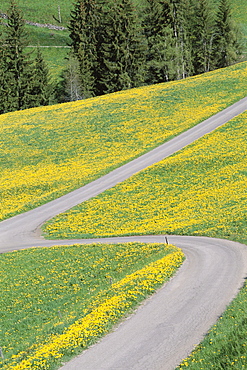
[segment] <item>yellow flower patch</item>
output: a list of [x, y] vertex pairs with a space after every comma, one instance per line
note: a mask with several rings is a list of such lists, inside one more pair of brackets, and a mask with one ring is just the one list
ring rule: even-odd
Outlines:
[[58, 105], [36, 108], [0, 115], [0, 150], [1, 154], [0, 169], [0, 220], [22, 212], [60, 196], [93, 180], [168, 140], [228, 106], [246, 95], [247, 63], [242, 63], [231, 67], [183, 80], [128, 90], [91, 99]]
[[247, 200], [246, 190], [247, 174], [247, 113], [244, 113], [219, 129], [197, 141], [188, 147], [144, 171], [138, 174], [100, 195], [78, 206], [47, 223], [44, 232], [51, 238], [92, 237], [96, 236], [103, 237], [116, 235], [177, 233], [227, 237], [246, 236], [246, 230], [247, 220], [246, 216]]
[[[89, 307], [83, 311], [86, 313], [76, 320], [72, 320], [72, 324], [61, 333], [49, 335], [46, 341], [37, 341], [33, 346], [13, 355], [8, 361], [6, 366], [3, 361], [3, 369], [9, 370], [44, 369], [50, 369], [61, 358], [65, 355], [72, 354], [78, 348], [86, 348], [98, 338], [103, 335], [123, 316], [136, 306], [136, 304], [155, 291], [155, 289], [166, 281], [171, 277], [184, 260], [184, 255], [180, 249], [170, 245], [166, 246], [159, 244], [128, 243], [120, 247], [115, 256], [116, 261], [121, 261], [121, 267], [123, 270], [123, 260], [133, 264], [136, 255], [140, 259], [142, 252], [163, 254], [167, 254], [159, 259], [138, 270], [127, 275], [118, 281], [112, 282], [110, 289], [106, 289], [97, 293], [94, 297]], [[92, 260], [96, 268], [95, 270], [89, 267], [93, 272], [99, 271], [103, 261], [97, 258]], [[57, 251], [64, 253], [66, 258], [67, 248], [69, 252], [71, 247], [56, 247], [50, 252]], [[60, 285], [62, 285], [64, 278], [72, 267], [72, 262], [64, 272], [65, 276], [60, 276]], [[56, 283], [53, 288], [54, 300], [56, 300], [56, 293], [59, 289]], [[37, 252], [37, 248], [30, 251], [39, 258], [41, 253]], [[102, 251], [114, 246], [101, 245]], [[73, 246], [72, 249], [75, 253], [77, 247], [79, 251], [83, 246]], [[86, 250], [86, 257], [90, 263], [88, 252]], [[79, 258], [74, 253], [74, 259]], [[117, 251], [118, 245], [113, 248]], [[81, 274], [78, 269], [77, 274]], [[110, 276], [106, 275], [107, 280]], [[99, 257], [99, 250], [97, 254]]]

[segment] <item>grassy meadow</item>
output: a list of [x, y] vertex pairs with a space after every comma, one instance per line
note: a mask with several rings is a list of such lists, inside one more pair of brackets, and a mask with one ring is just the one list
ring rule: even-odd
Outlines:
[[35, 108], [27, 110], [0, 115], [1, 158], [0, 163], [1, 178], [0, 183], [0, 196], [2, 200], [0, 206], [0, 220], [2, 220], [35, 207], [64, 194], [89, 182], [157, 146], [223, 109], [246, 95], [247, 63], [242, 63], [237, 65], [184, 80], [133, 89], [91, 99], [52, 106]]
[[4, 358], [0, 358], [0, 368], [7, 370], [48, 369], [54, 369], [65, 360], [89, 346], [108, 331], [122, 317], [131, 311], [138, 303], [151, 294], [162, 284], [169, 279], [181, 264], [184, 258], [182, 251], [172, 245], [137, 243], [125, 243], [127, 244], [107, 245], [103, 244], [87, 245], [58, 246], [47, 248], [33, 248], [0, 255], [0, 282], [1, 286], [0, 309], [0, 339], [1, 347]]
[[[31, 2], [28, 0], [18, 0], [18, 5], [22, 12], [25, 19], [29, 21], [41, 23], [46, 24], [46, 23], [50, 24], [61, 25], [67, 28], [70, 18], [70, 13], [73, 8], [73, 1], [69, 0], [61, 0], [58, 2], [51, 2], [47, 0], [43, 0], [42, 2], [35, 0]], [[238, 24], [247, 26], [247, 20], [245, 16], [247, 8], [247, 4], [242, 0], [229, 0], [232, 8], [232, 14], [234, 19]], [[9, 2], [5, 0], [0, 0], [0, 12], [6, 12], [9, 6]], [[142, 9], [145, 4], [145, 0], [134, 0], [134, 4], [136, 4], [137, 9]], [[59, 11], [58, 6], [60, 7], [61, 24], [59, 21]], [[215, 3], [219, 3], [219, 0], [216, 0]]]
[[[247, 218], [246, 214], [247, 204], [246, 187], [247, 173], [246, 169], [247, 157], [247, 111], [218, 129], [202, 138], [170, 157], [152, 166], [93, 199], [59, 216], [46, 225], [45, 230], [50, 237], [67, 238], [96, 236], [140, 234], [159, 234], [204, 235], [213, 237], [226, 238], [247, 244]], [[178, 369], [243, 369], [247, 368], [247, 358], [246, 353], [247, 341], [246, 337], [247, 323], [247, 283], [203, 341], [188, 358], [184, 360]]]
[[[183, 80], [125, 91], [82, 101], [9, 113], [0, 116], [0, 172], [0, 221], [33, 208], [83, 185], [159, 145], [246, 96], [247, 63], [242, 63], [231, 67]], [[170, 277], [183, 261], [183, 253], [174, 247], [157, 244], [127, 243], [122, 245], [58, 246], [50, 248], [34, 248], [0, 255], [0, 345], [2, 352], [0, 367], [5, 370], [16, 370], [56, 368], [60, 362], [93, 343], [142, 300]], [[244, 113], [221, 128], [194, 143], [178, 153], [95, 198], [59, 216], [45, 225], [44, 233], [51, 238], [56, 238], [157, 233], [171, 233], [222, 237], [247, 243], [246, 228], [246, 192], [247, 114]], [[241, 369], [245, 367], [247, 292], [246, 286], [198, 349], [180, 366], [194, 369], [231, 368]], [[49, 49], [44, 49], [56, 69], [56, 54]], [[48, 36], [51, 47], [55, 42], [49, 30], [44, 30], [44, 41]], [[66, 49], [58, 49], [62, 55]]]
[[[32, 1], [28, 0], [18, 0], [17, 3], [23, 14], [23, 18], [26, 20], [43, 24], [51, 24], [61, 26], [59, 25], [66, 27], [69, 21], [70, 13], [73, 8], [73, 1], [69, 0], [60, 0], [56, 2], [52, 2], [48, 0], [42, 0], [42, 2], [37, 0]], [[0, 0], [0, 11], [3, 13], [7, 12], [9, 5], [9, 1], [5, 0]], [[58, 5], [60, 7], [61, 23], [59, 21]]]
[[247, 224], [246, 210], [247, 206], [246, 186], [247, 176], [246, 168], [247, 158], [247, 111], [211, 133], [207, 135], [180, 151], [119, 184], [96, 197], [81, 204], [51, 220], [44, 228], [45, 235], [57, 239], [99, 237], [148, 234], [163, 234], [204, 235], [225, 238], [247, 242], [246, 228]]
[[[235, 66], [182, 81], [130, 90], [84, 101], [5, 114], [0, 117], [2, 142], [1, 151], [1, 195], [2, 219], [36, 206], [87, 182], [152, 148], [213, 114], [246, 95], [246, 82], [247, 64], [243, 63]], [[0, 342], [4, 357], [0, 365], [4, 370], [56, 368], [57, 364], [79, 351], [76, 347], [85, 348], [106, 332], [118, 320], [167, 279], [183, 261], [183, 255], [171, 246], [137, 244], [124, 245], [64, 246], [41, 249], [36, 248], [0, 255], [0, 279], [2, 295], [0, 300], [1, 320]], [[116, 187], [60, 216], [46, 224], [44, 231], [54, 238], [157, 233], [168, 233], [204, 235], [228, 238], [247, 243], [246, 228], [246, 190], [247, 117], [245, 113], [179, 152], [129, 179]], [[245, 367], [247, 292], [246, 286], [234, 301], [223, 317], [192, 355], [181, 364], [181, 368], [202, 369], [232, 367], [238, 369]]]

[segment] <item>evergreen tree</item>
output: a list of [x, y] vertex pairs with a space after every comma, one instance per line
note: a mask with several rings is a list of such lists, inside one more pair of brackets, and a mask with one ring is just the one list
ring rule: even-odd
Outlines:
[[31, 62], [29, 56], [25, 51], [28, 42], [23, 20], [19, 11], [14, 1], [11, 1], [7, 19], [6, 35], [4, 38], [4, 53], [2, 62], [7, 72], [6, 77], [7, 97], [5, 111], [13, 111], [28, 108], [29, 104], [28, 91], [32, 74], [31, 67]]
[[191, 31], [192, 9], [193, 9], [191, 0], [170, 0], [171, 5], [172, 23], [173, 34], [175, 39], [176, 61], [176, 79], [185, 78], [194, 74], [192, 59], [192, 48]]
[[213, 41], [214, 33], [214, 16], [212, 8], [213, 8], [211, 1], [207, 0], [197, 0], [195, 7], [195, 11], [193, 19], [194, 20], [193, 29], [193, 62], [195, 74], [207, 72], [213, 69], [212, 50]]
[[214, 62], [216, 68], [220, 68], [228, 66], [238, 61], [241, 50], [239, 39], [239, 33], [236, 26], [233, 21], [231, 17], [231, 12], [230, 5], [228, 0], [220, 0], [220, 2], [216, 18], [215, 29], [215, 36], [213, 45], [214, 51]]
[[132, 4], [131, 0], [118, 0], [106, 7], [102, 5], [101, 10], [102, 14], [101, 23], [98, 34], [98, 68], [96, 77], [97, 79], [97, 95], [103, 94], [139, 86], [144, 82], [144, 72], [143, 67], [145, 55], [145, 41], [142, 35], [141, 31], [135, 10]]
[[28, 101], [29, 99], [28, 106], [33, 107], [43, 105], [48, 105], [51, 93], [52, 86], [49, 83], [49, 75], [48, 68], [45, 62], [41, 53], [40, 48], [37, 49], [37, 54], [32, 66], [32, 75], [28, 91]]
[[172, 21], [171, 8], [169, 1], [165, 0], [148, 0], [143, 21], [143, 27], [144, 35], [146, 36], [148, 49], [146, 55], [146, 81], [148, 84], [152, 84], [172, 80], [176, 78], [176, 73], [175, 69], [176, 61], [175, 38], [173, 36], [173, 31], [171, 25]]
[[2, 34], [0, 34], [0, 114], [5, 113], [6, 109], [7, 89], [6, 72], [7, 74], [6, 66], [4, 62], [5, 56], [5, 52], [4, 45], [2, 41]]
[[74, 9], [71, 13], [71, 18], [69, 26], [72, 51], [73, 55], [78, 59], [81, 79], [80, 90], [83, 98], [87, 98], [95, 95], [95, 72], [97, 69], [97, 36], [99, 20], [98, 19], [100, 13], [94, 0], [81, 0], [76, 2]]

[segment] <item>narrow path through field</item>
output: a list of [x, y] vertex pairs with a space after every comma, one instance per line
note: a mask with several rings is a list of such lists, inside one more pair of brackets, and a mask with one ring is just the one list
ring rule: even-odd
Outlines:
[[[247, 273], [247, 247], [230, 241], [201, 237], [177, 236], [169, 236], [168, 241], [182, 248], [187, 257], [186, 261], [174, 278], [141, 306], [136, 313], [124, 322], [112, 333], [108, 335], [98, 344], [92, 347], [66, 365], [61, 369], [106, 370], [129, 369], [144, 370], [173, 369], [201, 340], [203, 336], [224, 310], [226, 306], [234, 297], [243, 283]], [[164, 242], [164, 236], [153, 236], [109, 238], [102, 239], [54, 241], [44, 240], [40, 235], [40, 225], [50, 218], [104, 191], [150, 165], [170, 155], [226, 122], [247, 109], [247, 96], [230, 107], [146, 154], [138, 158], [85, 186], [35, 209], [1, 222], [0, 227], [0, 253], [35, 246], [48, 246], [58, 244], [86, 243], [95, 241], [108, 242], [120, 242], [136, 240], [145, 241]]]

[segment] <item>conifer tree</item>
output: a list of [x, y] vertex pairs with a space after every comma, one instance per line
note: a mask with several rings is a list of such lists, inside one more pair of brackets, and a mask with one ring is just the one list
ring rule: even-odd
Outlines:
[[48, 70], [39, 48], [34, 62], [31, 58], [26, 48], [28, 44], [28, 37], [25, 28], [25, 23], [22, 18], [21, 13], [15, 2], [11, 0], [9, 9], [7, 13], [6, 27], [4, 27], [4, 35], [0, 35], [0, 101], [0, 113], [24, 109], [36, 106], [48, 104], [51, 93], [51, 86], [48, 81]]
[[192, 6], [192, 0], [170, 0], [171, 7], [172, 21], [173, 34], [175, 39], [176, 61], [176, 79], [186, 78], [187, 77], [193, 75], [192, 50], [191, 30], [191, 26], [192, 12], [191, 14]]
[[5, 52], [4, 45], [2, 41], [2, 35], [0, 32], [0, 114], [4, 113], [6, 110], [7, 89], [6, 74], [7, 72], [6, 67], [4, 61], [4, 56]]
[[32, 76], [30, 82], [28, 93], [28, 101], [29, 99], [28, 106], [33, 107], [43, 105], [48, 105], [51, 93], [52, 88], [49, 82], [49, 73], [48, 68], [45, 62], [39, 47], [37, 49], [37, 54], [32, 65]]
[[78, 60], [81, 79], [80, 87], [81, 93], [83, 98], [87, 98], [95, 95], [95, 72], [97, 69], [97, 36], [100, 12], [97, 8], [96, 4], [94, 0], [80, 0], [76, 2], [74, 9], [71, 13], [71, 18], [69, 26], [71, 42], [72, 52]]
[[216, 68], [220, 68], [228, 66], [232, 64], [238, 60], [240, 55], [241, 49], [239, 39], [239, 32], [231, 17], [231, 10], [230, 5], [228, 0], [220, 0], [218, 11], [216, 16], [215, 31], [215, 35], [213, 47], [214, 49], [214, 62]]
[[24, 50], [28, 43], [27, 34], [25, 30], [24, 23], [21, 14], [14, 1], [11, 1], [7, 19], [6, 35], [4, 38], [4, 50], [5, 48], [3, 63], [7, 72], [6, 80], [7, 86], [7, 97], [5, 110], [8, 111], [20, 110], [29, 107], [28, 90], [32, 74], [31, 67], [31, 62], [29, 56]]
[[171, 7], [168, 0], [148, 0], [143, 21], [143, 30], [147, 40], [146, 67], [146, 81], [148, 84], [152, 84], [172, 80], [176, 78], [176, 74], [175, 70], [176, 60], [175, 39], [173, 36], [173, 32], [171, 24], [172, 20]]
[[145, 55], [145, 41], [142, 35], [136, 13], [131, 0], [116, 0], [107, 7], [101, 6], [102, 13], [101, 24], [98, 35], [98, 60], [99, 64], [97, 80], [97, 95], [103, 94], [139, 86], [144, 82], [144, 73], [143, 66]]
[[210, 0], [197, 0], [195, 6], [195, 11], [193, 19], [193, 62], [195, 74], [207, 72], [214, 68], [213, 63], [212, 53], [212, 49], [214, 34], [214, 15], [212, 10], [213, 6]]

